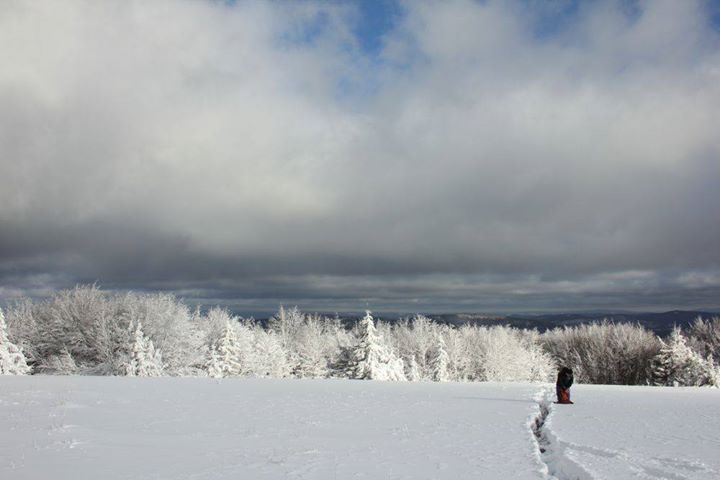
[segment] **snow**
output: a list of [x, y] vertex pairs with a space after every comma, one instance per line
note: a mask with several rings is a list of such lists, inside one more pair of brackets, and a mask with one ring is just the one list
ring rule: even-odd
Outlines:
[[720, 390], [708, 388], [671, 388], [624, 386], [578, 385], [570, 389], [574, 405], [550, 405], [551, 412], [544, 427], [551, 440], [549, 466], [568, 471], [578, 470], [577, 478], [618, 479], [719, 479], [720, 473]]
[[[576, 385], [571, 390], [575, 405], [553, 405], [554, 387], [540, 384], [395, 382], [314, 380], [36, 376], [0, 376], [0, 479], [239, 479], [535, 479], [719, 479], [720, 390], [705, 388], [625, 387]], [[538, 423], [537, 440], [531, 427]]]
[[17, 480], [46, 478], [61, 479], [362, 479], [509, 478], [542, 479], [533, 437], [527, 427], [528, 418], [537, 413], [536, 384], [475, 384], [384, 382], [340, 380], [211, 379], [186, 378], [72, 377], [29, 376], [1, 378], [0, 388], [0, 478]]

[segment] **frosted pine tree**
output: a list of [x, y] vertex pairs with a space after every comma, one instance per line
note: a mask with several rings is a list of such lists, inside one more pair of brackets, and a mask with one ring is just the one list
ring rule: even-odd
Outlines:
[[444, 340], [442, 335], [438, 333], [436, 341], [436, 346], [431, 363], [432, 379], [439, 382], [445, 382], [449, 380], [448, 369], [449, 358]]
[[395, 381], [407, 381], [404, 372], [404, 364], [403, 360], [396, 355], [392, 350], [388, 349], [386, 352], [387, 363], [385, 369], [385, 378], [382, 380]]
[[327, 328], [327, 323], [317, 316], [306, 316], [305, 321], [297, 333], [294, 350], [296, 351], [298, 360], [297, 365], [293, 373], [299, 377], [321, 378], [327, 376], [328, 372], [328, 361], [327, 354], [332, 352], [334, 340], [331, 334], [333, 328]]
[[371, 312], [366, 310], [366, 314], [358, 326], [359, 340], [356, 346], [352, 351], [348, 369], [348, 377], [355, 379], [405, 381], [403, 362], [385, 345], [382, 338], [376, 330]]
[[671, 334], [667, 342], [663, 341], [660, 351], [652, 361], [652, 377], [656, 386], [702, 386], [714, 384], [715, 370], [713, 363], [704, 359], [687, 345], [686, 339], [677, 326]]
[[239, 341], [236, 330], [231, 323], [227, 320], [222, 336], [218, 339], [217, 344], [214, 348], [218, 357], [219, 370], [221, 373], [221, 377], [237, 376], [242, 373], [241, 356]]
[[720, 388], [720, 365], [715, 364], [713, 359], [714, 358], [709, 355], [707, 359], [708, 363], [709, 363], [714, 366], [712, 373], [712, 378], [711, 385], [717, 388]]
[[413, 355], [410, 360], [409, 370], [408, 375], [408, 380], [414, 382], [422, 380], [422, 377], [419, 366], [414, 355]]
[[208, 374], [212, 378], [223, 378], [223, 373], [220, 360], [217, 349], [215, 345], [211, 345], [209, 349], [209, 353], [208, 360], [206, 365]]
[[145, 337], [142, 329], [142, 325], [139, 321], [134, 325], [130, 326], [132, 334], [130, 358], [126, 366], [126, 376], [152, 377], [161, 376], [163, 372], [162, 358], [160, 352], [155, 349], [152, 341]]
[[146, 354], [145, 356], [148, 361], [141, 373], [145, 376], [156, 377], [162, 376], [164, 372], [164, 364], [161, 352], [159, 349], [155, 348], [154, 344], [152, 340], [146, 339]]
[[288, 357], [281, 344], [281, 342], [277, 335], [272, 332], [259, 331], [255, 333], [254, 344], [254, 355], [255, 359], [253, 369], [255, 375], [273, 378], [281, 378], [289, 376], [290, 372], [290, 366], [288, 362]]
[[365, 316], [358, 325], [358, 329], [360, 336], [358, 343], [352, 352], [348, 373], [349, 378], [360, 379], [376, 379], [381, 376], [384, 369], [382, 363], [383, 349], [370, 311], [367, 311]]
[[25, 375], [30, 372], [30, 368], [27, 364], [26, 359], [21, 349], [13, 343], [9, 341], [7, 333], [7, 328], [2, 310], [0, 308], [0, 374], [5, 375]]

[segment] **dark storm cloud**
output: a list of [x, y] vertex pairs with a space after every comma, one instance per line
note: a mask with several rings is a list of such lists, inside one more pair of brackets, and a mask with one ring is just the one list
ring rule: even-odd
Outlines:
[[717, 307], [720, 284], [720, 139], [716, 119], [720, 98], [720, 41], [702, 2], [639, 2], [631, 12], [620, 2], [590, 2], [548, 26], [552, 13], [535, 2], [529, 12], [513, 2], [410, 2], [370, 51], [355, 35], [360, 14], [350, 5], [306, 2], [289, 4], [196, 2], [15, 2], [0, 5], [0, 228], [0, 297], [46, 294], [51, 288], [96, 281], [106, 288], [170, 290], [191, 299], [263, 309], [290, 302], [321, 309], [359, 309], [366, 304], [394, 310]]

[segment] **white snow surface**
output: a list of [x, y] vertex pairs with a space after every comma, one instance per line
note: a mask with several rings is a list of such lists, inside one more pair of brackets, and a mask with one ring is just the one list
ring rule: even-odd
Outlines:
[[621, 480], [626, 479], [720, 479], [720, 393], [719, 389], [688, 387], [644, 387], [580, 385], [570, 388], [574, 405], [551, 405], [551, 413], [543, 428], [550, 438], [549, 453], [545, 456], [551, 471], [556, 470], [558, 478], [601, 479]]
[[528, 419], [537, 413], [537, 384], [457, 384], [322, 380], [222, 379], [30, 376], [0, 378], [0, 479], [133, 479], [424, 479], [503, 478], [536, 479], [543, 477], [533, 436], [527, 426]]
[[[3, 376], [0, 381], [0, 479], [303, 479], [583, 479], [720, 479], [720, 391], [716, 389], [642, 387], [574, 386], [571, 390], [575, 405], [552, 405], [554, 387], [546, 385], [501, 383], [417, 383], [335, 380], [306, 380], [35, 376]], [[537, 418], [542, 425], [538, 433], [543, 454], [530, 427]]]

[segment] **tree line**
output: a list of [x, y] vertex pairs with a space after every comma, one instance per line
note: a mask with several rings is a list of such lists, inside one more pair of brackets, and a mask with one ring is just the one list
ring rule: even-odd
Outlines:
[[539, 382], [552, 381], [559, 366], [571, 366], [580, 383], [613, 384], [719, 386], [720, 380], [720, 318], [698, 319], [686, 331], [676, 328], [668, 338], [661, 338], [638, 324], [604, 322], [552, 329], [544, 333], [505, 326], [444, 326], [420, 314], [391, 323], [376, 320], [370, 312], [354, 325], [347, 328], [340, 319], [302, 313], [298, 308], [282, 308], [264, 325], [252, 319], [238, 318], [222, 308], [214, 308], [204, 313], [165, 293], [110, 293], [93, 286], [80, 286], [57, 292], [45, 300], [23, 300], [0, 312], [0, 374], [17, 374], [165, 376], [340, 378], [394, 381], [510, 381]]

